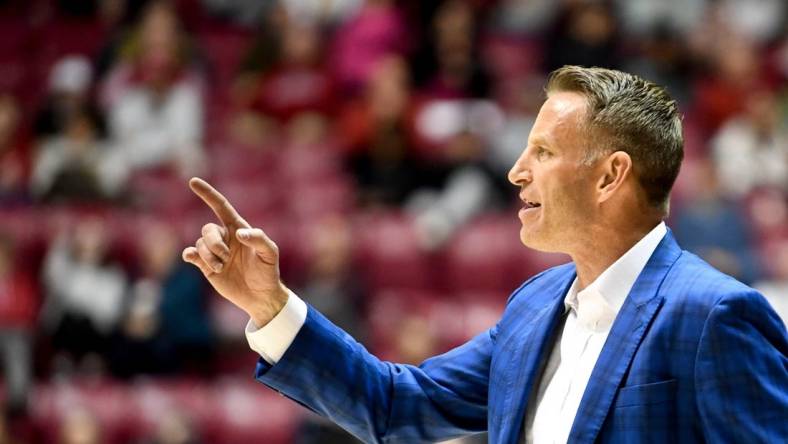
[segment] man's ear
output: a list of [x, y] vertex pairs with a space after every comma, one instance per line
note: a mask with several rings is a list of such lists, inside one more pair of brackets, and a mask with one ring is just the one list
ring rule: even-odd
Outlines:
[[609, 155], [600, 162], [601, 174], [597, 182], [596, 189], [598, 196], [599, 203], [609, 200], [623, 185], [633, 173], [632, 159], [628, 153], [621, 151], [615, 151]]

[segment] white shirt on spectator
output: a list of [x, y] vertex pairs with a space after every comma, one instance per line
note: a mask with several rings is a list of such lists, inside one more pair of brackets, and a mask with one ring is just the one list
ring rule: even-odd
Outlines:
[[727, 193], [733, 197], [740, 197], [746, 194], [758, 186], [771, 186], [786, 190], [788, 186], [788, 136], [778, 130], [766, 138], [759, 136], [754, 127], [744, 119], [734, 119], [723, 126], [712, 141], [713, 155], [718, 171], [720, 184]]
[[44, 279], [51, 299], [47, 300], [47, 314], [55, 318], [47, 320], [55, 324], [65, 312], [78, 313], [88, 318], [96, 329], [106, 334], [112, 330], [120, 318], [126, 286], [126, 276], [119, 267], [79, 263], [71, 256], [69, 244], [63, 239], [58, 239], [47, 256], [44, 267]]
[[155, 93], [143, 85], [139, 85], [132, 81], [132, 70], [130, 66], [120, 66], [112, 72], [102, 86], [99, 100], [107, 112], [110, 137], [115, 148], [103, 167], [117, 175], [125, 175], [136, 169], [152, 167], [175, 163], [182, 171], [194, 173], [203, 160], [202, 142], [204, 117], [201, 82], [196, 74], [189, 72], [175, 82], [164, 92]]

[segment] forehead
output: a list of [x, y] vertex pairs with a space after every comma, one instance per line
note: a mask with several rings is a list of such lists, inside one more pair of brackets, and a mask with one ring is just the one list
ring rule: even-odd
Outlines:
[[575, 145], [582, 136], [580, 129], [585, 116], [587, 103], [585, 97], [577, 93], [571, 92], [559, 92], [551, 94], [541, 107], [529, 137], [529, 143], [544, 143], [555, 146]]

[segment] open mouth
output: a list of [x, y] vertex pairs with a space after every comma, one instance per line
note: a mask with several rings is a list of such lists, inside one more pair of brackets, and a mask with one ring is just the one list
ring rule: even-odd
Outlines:
[[539, 203], [529, 201], [525, 201], [524, 209], [538, 208], [542, 205]]

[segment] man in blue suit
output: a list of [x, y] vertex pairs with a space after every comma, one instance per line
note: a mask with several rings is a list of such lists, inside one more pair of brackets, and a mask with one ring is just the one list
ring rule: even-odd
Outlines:
[[287, 289], [279, 280], [277, 246], [259, 229], [249, 227], [220, 193], [198, 178], [189, 185], [215, 212], [223, 225], [207, 224], [195, 246], [184, 249], [184, 259], [198, 266], [217, 291], [251, 316], [246, 337], [261, 357], [256, 370], [256, 379], [333, 421], [366, 442], [410, 443], [440, 440], [488, 430], [490, 443], [549, 442], [788, 442], [788, 342], [785, 326], [761, 295], [680, 248], [663, 221], [668, 212], [668, 198], [683, 156], [681, 121], [675, 103], [662, 88], [629, 74], [610, 70], [567, 66], [551, 74], [546, 97], [524, 150], [510, 172], [509, 180], [520, 189], [521, 240], [527, 247], [570, 254], [572, 263], [549, 269], [529, 279], [511, 295], [499, 323], [462, 346], [415, 366], [382, 362]]

